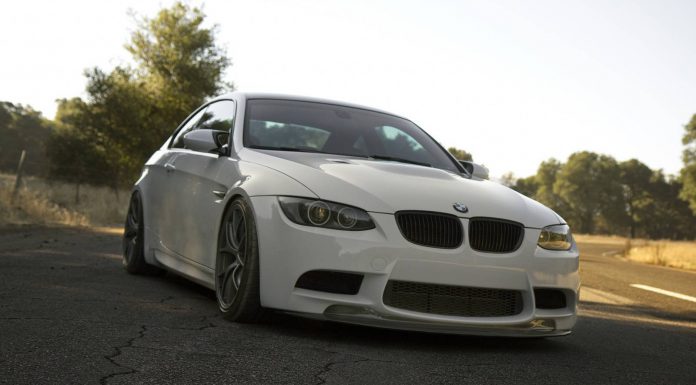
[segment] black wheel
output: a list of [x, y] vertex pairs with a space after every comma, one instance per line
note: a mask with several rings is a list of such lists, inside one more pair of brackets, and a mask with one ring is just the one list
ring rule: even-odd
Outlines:
[[224, 318], [232, 321], [249, 323], [258, 322], [261, 318], [264, 309], [260, 306], [259, 285], [259, 262], [257, 236], [254, 217], [250, 207], [242, 198], [236, 198], [228, 207], [223, 216], [218, 237], [218, 249], [216, 261], [215, 278], [216, 296], [219, 308]]
[[144, 257], [144, 228], [142, 202], [140, 195], [137, 191], [132, 194], [125, 223], [122, 246], [123, 250], [123, 265], [127, 272], [133, 274], [154, 274], [161, 273], [163, 270], [151, 265], [147, 264]]

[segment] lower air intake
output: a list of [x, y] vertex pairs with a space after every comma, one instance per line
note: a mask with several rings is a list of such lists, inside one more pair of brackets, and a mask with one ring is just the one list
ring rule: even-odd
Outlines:
[[500, 317], [513, 316], [521, 313], [523, 308], [523, 301], [521, 292], [515, 290], [495, 289], [418, 283], [405, 281], [389, 280], [383, 295], [384, 304], [393, 307], [417, 312], [443, 315], [467, 317]]
[[303, 273], [297, 281], [295, 287], [300, 288], [337, 294], [343, 294], [354, 295], [359, 292], [363, 278], [362, 274], [321, 270], [314, 270]]

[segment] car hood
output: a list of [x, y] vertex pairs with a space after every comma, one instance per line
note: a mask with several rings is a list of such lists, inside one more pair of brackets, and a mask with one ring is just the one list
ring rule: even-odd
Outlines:
[[[262, 164], [290, 176], [315, 193], [319, 198], [358, 207], [370, 212], [393, 213], [404, 210], [412, 210], [442, 212], [465, 217], [488, 217], [506, 219], [521, 223], [527, 227], [541, 227], [560, 223], [560, 218], [553, 211], [539, 203], [497, 183], [481, 180], [469, 179], [444, 170], [402, 163], [333, 155], [301, 152], [271, 151], [245, 149], [239, 153], [241, 160]], [[468, 213], [459, 213], [452, 208], [455, 203], [462, 203], [468, 207]]]

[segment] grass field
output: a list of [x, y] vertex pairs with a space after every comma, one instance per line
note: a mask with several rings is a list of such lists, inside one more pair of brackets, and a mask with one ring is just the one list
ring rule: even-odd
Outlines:
[[35, 177], [25, 177], [17, 196], [12, 201], [12, 193], [15, 179], [14, 175], [0, 174], [0, 223], [14, 223], [18, 224], [37, 223], [43, 224], [54, 223], [77, 226], [108, 226], [121, 225], [125, 217], [129, 196], [126, 190], [116, 191], [110, 188], [85, 185], [81, 185], [78, 190], [76, 185], [67, 183], [51, 181]]
[[638, 262], [685, 269], [696, 270], [696, 242], [690, 241], [655, 240], [637, 239], [631, 239], [615, 236], [587, 235], [575, 235], [576, 240], [582, 247], [582, 243], [597, 243], [617, 246], [617, 255]]

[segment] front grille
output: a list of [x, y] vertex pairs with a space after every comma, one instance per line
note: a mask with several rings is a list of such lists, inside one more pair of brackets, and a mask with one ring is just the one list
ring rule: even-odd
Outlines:
[[521, 292], [514, 290], [494, 289], [432, 284], [418, 283], [405, 281], [389, 280], [383, 295], [384, 304], [393, 307], [417, 312], [444, 315], [468, 317], [502, 317], [516, 315], [522, 313], [523, 303]]
[[498, 253], [505, 253], [517, 250], [521, 245], [524, 233], [524, 227], [518, 223], [499, 219], [487, 218], [471, 218], [469, 224], [469, 243], [472, 249], [480, 251]]
[[463, 238], [463, 232], [460, 220], [456, 216], [437, 213], [412, 211], [410, 212], [397, 212], [396, 218], [399, 228], [404, 238], [413, 243], [425, 246], [441, 248], [455, 248], [462, 244]]

